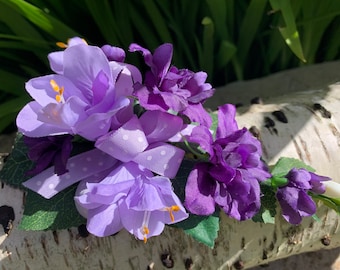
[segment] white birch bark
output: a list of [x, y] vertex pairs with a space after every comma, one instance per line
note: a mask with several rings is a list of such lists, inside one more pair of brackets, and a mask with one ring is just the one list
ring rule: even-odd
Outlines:
[[[15, 214], [12, 231], [7, 236], [0, 227], [0, 270], [17, 269], [133, 269], [167, 269], [161, 259], [161, 255], [170, 253], [175, 269], [220, 269], [247, 268], [266, 263], [295, 254], [340, 246], [339, 217], [334, 211], [320, 205], [317, 214], [321, 221], [317, 221], [306, 217], [300, 226], [291, 226], [278, 215], [275, 225], [255, 223], [251, 221], [238, 222], [229, 218], [222, 214], [219, 235], [213, 249], [200, 244], [178, 229], [167, 227], [161, 236], [149, 238], [146, 244], [123, 231], [114, 236], [102, 238], [91, 236], [85, 238], [79, 237], [77, 228], [60, 231], [29, 232], [16, 229], [23, 212], [24, 194], [3, 184], [0, 188], [0, 206], [5, 205], [13, 207]], [[264, 104], [258, 104], [240, 108], [237, 119], [240, 127], [257, 127], [263, 146], [264, 158], [269, 164], [273, 164], [282, 156], [298, 158], [315, 168], [319, 174], [328, 176], [340, 183], [340, 154], [340, 85], [333, 85], [322, 89], [288, 94], [265, 100]], [[289, 123], [280, 122], [271, 113], [278, 110], [283, 111]], [[264, 120], [266, 116], [274, 120], [275, 126], [266, 129]], [[312, 108], [316, 103], [326, 110]], [[192, 268], [184, 266], [192, 259]], [[221, 103], [225, 100], [217, 99]]]

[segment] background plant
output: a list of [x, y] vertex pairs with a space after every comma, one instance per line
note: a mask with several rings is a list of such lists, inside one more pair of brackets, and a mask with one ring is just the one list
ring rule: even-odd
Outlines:
[[[132, 0], [128, 1], [118, 0], [49, 1], [37, 0], [0, 0], [0, 132], [15, 129], [12, 125], [18, 111], [29, 99], [24, 90], [24, 82], [33, 77], [49, 73], [47, 54], [57, 49], [55, 43], [77, 35], [83, 37], [91, 44], [101, 45], [109, 43], [126, 49], [132, 41], [152, 50], [164, 42], [174, 43], [174, 64], [179, 67], [206, 71], [213, 86], [219, 86], [232, 81], [260, 77], [274, 72], [299, 66], [338, 59], [340, 44], [340, 2], [336, 0], [319, 1], [315, 0], [208, 0], [204, 1], [180, 0], [167, 1], [155, 0]], [[127, 60], [142, 68], [139, 56], [130, 54]]]

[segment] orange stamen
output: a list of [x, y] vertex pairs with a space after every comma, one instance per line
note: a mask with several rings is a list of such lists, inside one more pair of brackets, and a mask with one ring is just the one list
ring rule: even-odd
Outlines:
[[56, 45], [61, 48], [64, 49], [68, 47], [68, 45], [62, 42], [56, 42]]
[[149, 230], [145, 225], [142, 230], [142, 234], [144, 235], [143, 240], [146, 245], [147, 242], [147, 234], [149, 234]]
[[171, 222], [174, 222], [175, 218], [174, 217], [173, 212], [176, 212], [180, 210], [180, 207], [178, 205], [174, 205], [170, 207], [165, 208], [167, 209], [165, 210], [168, 211], [170, 216]]

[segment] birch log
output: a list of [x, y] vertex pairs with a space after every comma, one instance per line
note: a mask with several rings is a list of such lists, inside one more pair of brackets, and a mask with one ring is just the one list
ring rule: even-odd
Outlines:
[[[317, 214], [321, 221], [306, 218], [300, 226], [291, 226], [278, 216], [275, 225], [255, 223], [251, 221], [238, 222], [221, 214], [220, 232], [213, 249], [198, 243], [178, 229], [167, 227], [161, 236], [149, 238], [146, 245], [123, 230], [114, 236], [102, 238], [91, 236], [81, 237], [77, 228], [60, 231], [28, 232], [16, 229], [23, 212], [24, 193], [1, 184], [0, 191], [0, 207], [6, 205], [14, 208], [15, 218], [12, 224], [12, 229], [8, 236], [0, 227], [0, 262], [1, 270], [16, 269], [127, 269], [168, 269], [172, 262], [174, 269], [243, 269], [266, 263], [295, 254], [340, 246], [339, 216], [332, 210], [320, 205]], [[264, 103], [240, 107], [237, 119], [240, 127], [244, 126], [255, 130], [263, 143], [264, 159], [270, 164], [275, 163], [280, 156], [294, 157], [302, 160], [316, 169], [318, 173], [329, 176], [340, 183], [340, 154], [340, 85], [334, 84], [326, 88], [300, 92], [293, 92], [268, 99]], [[273, 116], [273, 111], [281, 111], [281, 116]], [[282, 114], [287, 118], [288, 122], [284, 123]], [[268, 118], [274, 120], [269, 125]], [[0, 221], [5, 217], [0, 217]]]

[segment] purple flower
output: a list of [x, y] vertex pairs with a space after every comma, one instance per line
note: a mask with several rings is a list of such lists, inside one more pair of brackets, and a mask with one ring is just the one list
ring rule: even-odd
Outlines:
[[140, 84], [135, 84], [135, 94], [144, 108], [148, 110], [159, 110], [166, 111], [171, 110], [189, 117], [192, 121], [201, 123], [207, 126], [211, 126], [211, 119], [203, 107], [202, 104], [205, 100], [213, 95], [214, 91], [209, 83], [206, 83], [207, 74], [204, 72], [199, 72], [195, 73], [186, 69], [179, 69], [174, 66], [170, 67], [173, 51], [172, 44], [166, 43], [155, 49], [153, 56], [150, 51], [136, 44], [131, 44], [129, 48], [131, 52], [139, 51], [143, 54], [145, 62], [152, 70], [146, 72], [145, 76], [144, 85]]
[[330, 180], [330, 178], [318, 175], [308, 171], [302, 168], [300, 169], [293, 168], [286, 176], [288, 180], [287, 185], [279, 188], [276, 194], [278, 200], [282, 210], [282, 215], [289, 223], [293, 224], [297, 224], [301, 223], [303, 217], [308, 216], [312, 216], [316, 211], [316, 205], [312, 198], [309, 196], [308, 191], [317, 194], [321, 194], [325, 192], [325, 185], [321, 182], [325, 181]]
[[79, 210], [87, 219], [87, 228], [89, 232], [97, 236], [106, 236], [114, 234], [124, 228], [139, 239], [146, 242], [148, 237], [158, 235], [164, 230], [164, 224], [170, 224], [178, 222], [188, 217], [183, 206], [173, 191], [170, 180], [167, 177], [155, 176], [149, 171], [141, 167], [134, 163], [128, 162], [120, 165], [99, 183], [80, 183], [75, 200], [77, 206]]
[[[131, 66], [113, 61], [109, 62], [105, 54], [100, 48], [83, 44], [77, 44], [68, 47], [61, 53], [62, 59], [55, 57], [50, 58], [51, 68], [56, 67], [55, 74], [34, 78], [26, 83], [26, 89], [35, 101], [28, 103], [20, 112], [17, 118], [17, 125], [20, 132], [29, 137], [39, 137], [63, 134], [78, 134], [89, 140], [93, 140], [107, 133], [111, 127], [112, 121], [120, 110], [132, 105], [127, 96], [132, 95], [133, 84], [142, 79], [136, 68], [130, 68]], [[58, 58], [58, 62], [53, 61]]]
[[73, 136], [69, 135], [62, 135], [58, 136], [53, 136], [34, 138], [23, 136], [25, 144], [28, 146], [28, 158], [36, 163], [34, 168], [26, 172], [27, 175], [35, 175], [41, 172], [51, 165], [54, 164], [54, 174], [61, 175], [69, 171], [66, 168], [67, 161], [70, 156], [72, 149], [72, 142]]
[[258, 212], [260, 205], [260, 191], [259, 182], [271, 177], [261, 158], [262, 151], [260, 142], [251, 135], [251, 133], [244, 128], [239, 130], [235, 120], [235, 107], [231, 105], [227, 104], [219, 108], [218, 115], [218, 126], [216, 132], [216, 139], [214, 140], [209, 129], [203, 126], [199, 126], [194, 129], [189, 139], [190, 142], [198, 143], [200, 147], [210, 155], [209, 162], [198, 163], [188, 177], [186, 188], [185, 206], [191, 212], [198, 215], [211, 215], [215, 210], [215, 204], [219, 205], [228, 215], [238, 220], [248, 219]]

